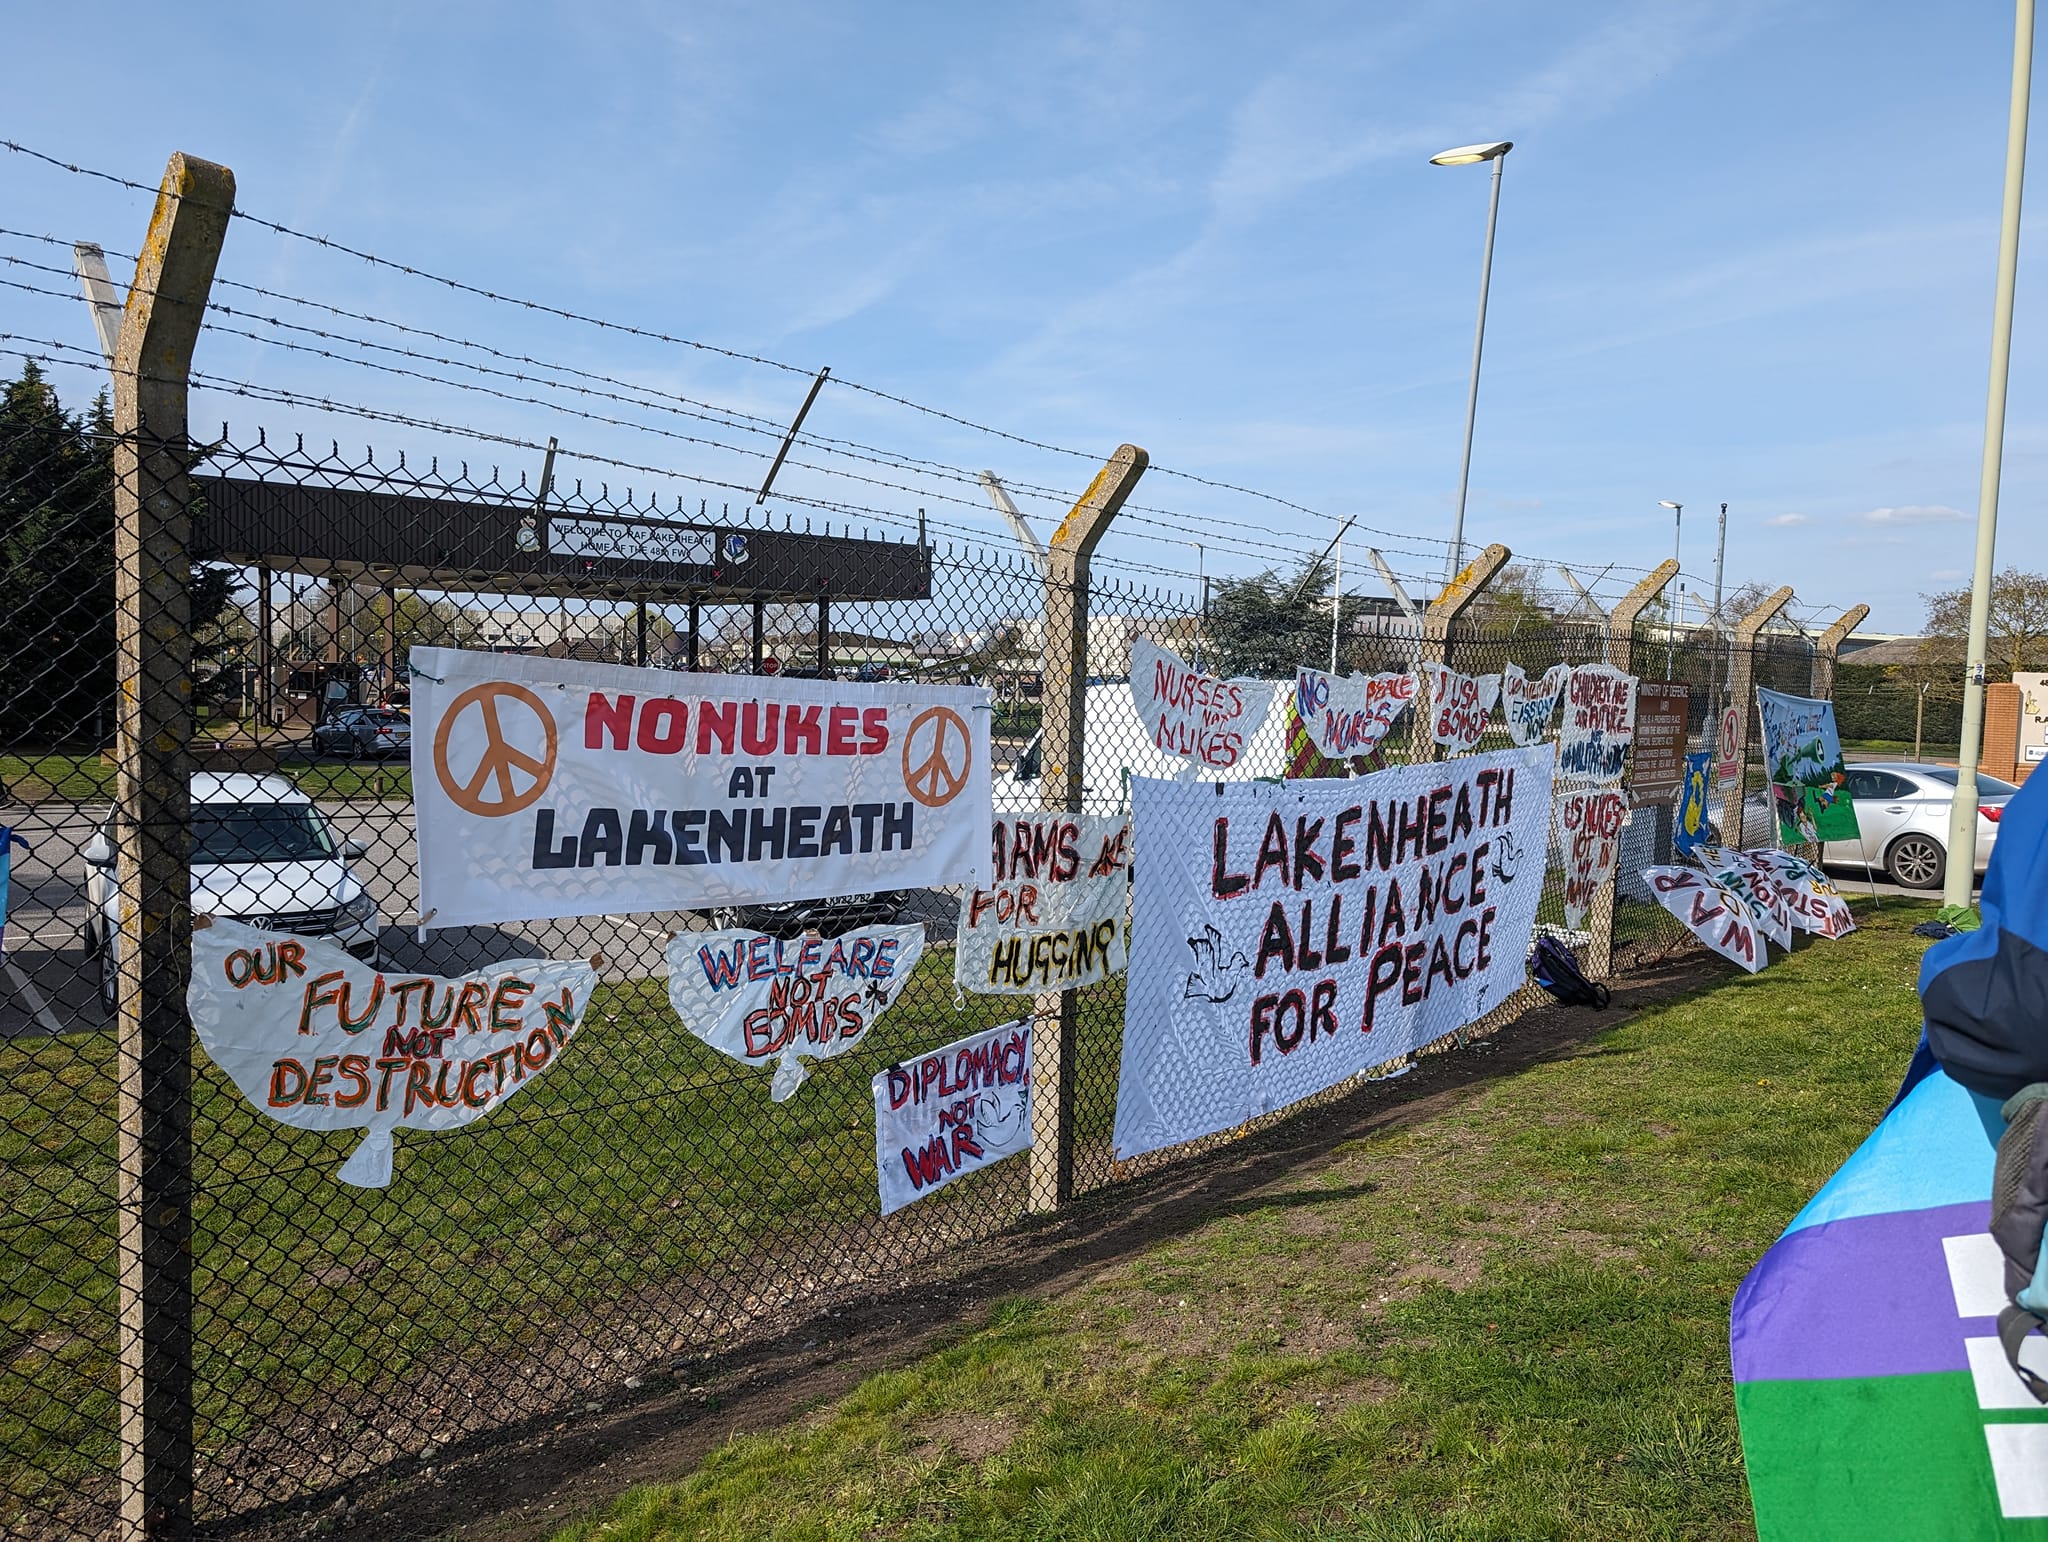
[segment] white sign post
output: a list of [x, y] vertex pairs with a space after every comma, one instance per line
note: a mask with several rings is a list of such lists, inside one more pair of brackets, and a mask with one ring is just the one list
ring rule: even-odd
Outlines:
[[979, 688], [696, 675], [573, 661], [416, 648], [411, 747], [423, 924], [449, 926], [606, 913], [697, 909], [979, 881], [986, 868], [990, 819], [989, 690]]
[[1192, 784], [1135, 780], [1136, 890], [1115, 1138], [1119, 1160], [1212, 1133], [1287, 1105], [1457, 1030], [1507, 999], [1525, 981], [1525, 960], [1542, 890], [1551, 807], [1552, 751], [1542, 745], [1402, 768], [1351, 780]]

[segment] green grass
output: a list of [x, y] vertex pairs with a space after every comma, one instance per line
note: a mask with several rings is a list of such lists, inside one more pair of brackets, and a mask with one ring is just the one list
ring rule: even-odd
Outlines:
[[1736, 1284], [1786, 1222], [1883, 1114], [1919, 1030], [1914, 976], [1924, 943], [1908, 934], [1927, 908], [1889, 904], [1850, 939], [1804, 945], [1795, 955], [1630, 1019], [1582, 1049], [1495, 1082], [1424, 1123], [1355, 1141], [1276, 1179], [1255, 1208], [1221, 1216], [1056, 1294], [1002, 1300], [939, 1351], [869, 1379], [848, 1397], [793, 1424], [734, 1439], [671, 1483], [635, 1490], [557, 1542], [659, 1542], [680, 1538], [1127, 1539], [1742, 1537], [1751, 1534], [1726, 1355], [1727, 1310]]
[[[106, 803], [114, 797], [116, 766], [96, 752], [54, 751], [0, 754], [0, 782], [14, 801], [31, 804], [53, 801], [63, 803]], [[285, 759], [278, 769], [318, 801], [382, 796], [410, 798], [410, 774], [407, 761], [401, 758], [387, 762], [313, 762]]]
[[[293, 1410], [331, 1398], [340, 1417], [392, 1427], [407, 1378], [429, 1363], [493, 1376], [560, 1326], [602, 1322], [635, 1293], [669, 1291], [714, 1303], [776, 1267], [762, 1258], [771, 1238], [785, 1259], [823, 1229], [872, 1227], [877, 1204], [869, 1078], [885, 1064], [1028, 1011], [1028, 1000], [975, 997], [955, 1012], [948, 949], [930, 951], [900, 1001], [857, 1052], [820, 1065], [793, 1101], [770, 1105], [767, 1074], [735, 1065], [681, 1030], [659, 979], [601, 987], [577, 1039], [543, 1078], [469, 1129], [442, 1135], [399, 1133], [393, 1186], [380, 1192], [347, 1188], [332, 1176], [360, 1135], [291, 1130], [257, 1113], [201, 1053], [195, 1095], [198, 1396], [200, 1449], [210, 1463]], [[0, 1533], [66, 1489], [106, 1471], [113, 1456], [115, 1039], [104, 1030], [0, 1046], [0, 1446]], [[915, 1208], [916, 1229], [891, 1233], [899, 1256], [941, 1249], [1008, 1224], [1021, 1210], [1021, 1168], [1014, 1162], [967, 1179]], [[1083, 993], [1080, 1050], [1091, 1068], [1077, 1116], [1083, 1142], [1100, 1148], [1109, 1135], [1122, 1010], [1121, 981]]]

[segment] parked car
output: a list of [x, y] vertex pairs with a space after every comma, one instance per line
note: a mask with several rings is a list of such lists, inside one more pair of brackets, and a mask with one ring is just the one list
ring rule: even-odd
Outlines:
[[[192, 826], [191, 904], [195, 914], [212, 914], [262, 928], [334, 941], [365, 961], [378, 964], [382, 918], [376, 902], [348, 863], [365, 854], [360, 842], [336, 840], [321, 811], [290, 780], [272, 775], [202, 772], [191, 776]], [[119, 917], [116, 837], [111, 817], [87, 843], [83, 852], [88, 913], [84, 931], [88, 955], [98, 958], [101, 999], [111, 1008], [117, 993]]]
[[857, 895], [766, 904], [718, 907], [709, 912], [713, 924], [720, 929], [747, 929], [783, 939], [794, 939], [814, 930], [829, 938], [863, 927], [896, 924], [900, 920], [908, 900], [907, 891], [891, 890]]
[[409, 752], [410, 722], [406, 714], [389, 708], [377, 707], [345, 707], [336, 710], [312, 730], [309, 746], [313, 754], [337, 754], [350, 759], [373, 756], [390, 756]]
[[[1958, 776], [1953, 766], [1911, 762], [1866, 762], [1847, 765], [1845, 789], [1854, 802], [1861, 840], [1824, 842], [1822, 863], [1882, 871], [1903, 888], [1939, 889], [1945, 877], [1950, 814]], [[1981, 874], [1989, 861], [2006, 801], [2018, 790], [2017, 785], [1980, 773], [1977, 778], [1980, 803], [1974, 869]], [[1774, 816], [1767, 791], [1749, 795], [1744, 804], [1743, 837], [1745, 846], [1775, 844]]]

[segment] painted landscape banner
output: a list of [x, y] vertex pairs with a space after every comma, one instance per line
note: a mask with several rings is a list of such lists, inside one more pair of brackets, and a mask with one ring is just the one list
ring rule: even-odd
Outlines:
[[[1760, 1542], [1866, 1542], [1874, 1538], [2038, 1539], [2048, 1535], [2048, 1415], [2015, 1375], [1997, 1338], [1996, 1314], [2004, 1301], [2003, 1258], [1988, 1231], [1996, 1133], [2005, 1127], [1998, 1102], [1969, 1092], [1936, 1068], [1910, 1086], [1867, 1140], [1801, 1211], [1740, 1286], [1731, 1311], [1731, 1352], [1742, 1446]], [[2025, 1350], [2028, 1365], [2048, 1375], [2048, 1343], [2036, 1335]]]
[[1674, 849], [1681, 858], [1689, 858], [1709, 840], [1708, 790], [1711, 772], [1712, 752], [1702, 751], [1686, 756], [1684, 773], [1674, 817], [1673, 840]]
[[1552, 752], [1540, 746], [1398, 768], [1348, 781], [1190, 783], [1134, 780], [1136, 867], [1133, 934], [1114, 1140], [1119, 1159], [1206, 1135], [1285, 1106], [1463, 1027], [1519, 989], [1542, 888], [1551, 811]]
[[1846, 788], [1846, 769], [1831, 702], [1758, 689], [1757, 693], [1765, 759], [1781, 843], [1808, 843], [1859, 840], [1859, 829], [1852, 800]]
[[1241, 760], [1281, 688], [1276, 682], [1221, 678], [1202, 672], [1143, 636], [1133, 638], [1130, 647], [1130, 684], [1134, 710], [1156, 749], [1187, 761], [1190, 767], [1224, 772]]
[[878, 1185], [882, 1214], [888, 1215], [966, 1175], [1031, 1147], [1034, 1141], [1031, 1095], [1032, 1024], [1020, 1018], [878, 1072], [871, 1084], [875, 1110]]
[[832, 1058], [856, 1048], [902, 992], [923, 954], [926, 937], [922, 923], [862, 928], [828, 940], [815, 934], [784, 940], [745, 930], [679, 933], [666, 948], [668, 995], [685, 1028], [710, 1047], [746, 1065], [774, 1067], [769, 1098], [777, 1103], [792, 1097], [810, 1073], [803, 1061]]
[[363, 1129], [366, 1134], [336, 1176], [355, 1186], [384, 1188], [391, 1179], [394, 1129], [451, 1130], [480, 1119], [554, 1064], [578, 1032], [598, 976], [585, 961], [513, 960], [455, 978], [375, 970], [334, 944], [214, 919], [193, 931], [188, 1011], [204, 1050], [259, 1112], [291, 1127], [313, 1130]]
[[992, 885], [962, 892], [954, 953], [954, 981], [959, 990], [983, 994], [1027, 995], [1095, 984], [1125, 970], [1127, 917], [1132, 827], [1125, 817], [1062, 813], [1006, 817], [994, 823], [991, 855]]
[[423, 925], [446, 926], [623, 912], [662, 912], [974, 882], [984, 875], [991, 810], [989, 738], [991, 694], [986, 688], [696, 674], [547, 658], [415, 648], [411, 750]]

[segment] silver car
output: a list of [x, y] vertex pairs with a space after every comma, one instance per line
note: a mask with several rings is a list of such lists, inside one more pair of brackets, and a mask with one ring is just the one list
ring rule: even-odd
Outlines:
[[[1830, 841], [1823, 846], [1822, 862], [1882, 871], [1901, 887], [1929, 890], [1941, 888], [1945, 875], [1950, 814], [1958, 776], [1953, 766], [1910, 762], [1866, 762], [1847, 765], [1845, 790], [1853, 800], [1860, 834], [1859, 841]], [[1989, 861], [2006, 801], [2019, 790], [2014, 784], [1980, 773], [1977, 777], [1980, 805], [1974, 867], [1980, 875]], [[1767, 792], [1744, 801], [1744, 845], [1774, 845], [1773, 819]]]
[[389, 708], [371, 707], [346, 707], [337, 710], [312, 730], [308, 746], [314, 755], [337, 754], [347, 758], [394, 756], [409, 753], [410, 721], [407, 715]]

